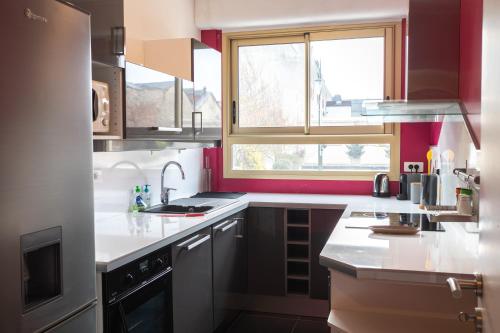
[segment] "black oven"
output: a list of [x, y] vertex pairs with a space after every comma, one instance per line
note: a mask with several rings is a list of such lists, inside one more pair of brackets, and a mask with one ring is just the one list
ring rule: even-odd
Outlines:
[[103, 275], [103, 326], [105, 333], [169, 333], [173, 332], [172, 311], [172, 287], [170, 257], [170, 248], [165, 248]]

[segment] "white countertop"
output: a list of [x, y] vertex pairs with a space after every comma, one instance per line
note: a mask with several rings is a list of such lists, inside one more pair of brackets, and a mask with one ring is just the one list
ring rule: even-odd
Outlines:
[[249, 206], [270, 207], [306, 208], [346, 209], [345, 214], [349, 215], [351, 210], [362, 211], [385, 211], [389, 212], [410, 211], [417, 209], [407, 201], [398, 201], [393, 198], [374, 198], [370, 196], [340, 195], [287, 194], [249, 193], [237, 199], [237, 203], [223, 208], [203, 217], [162, 217], [156, 214], [136, 213], [97, 213], [95, 219], [95, 241], [97, 270], [106, 272], [112, 270], [208, 226], [217, 221]]
[[[250, 193], [241, 197], [234, 203], [202, 217], [162, 217], [156, 214], [136, 213], [96, 213], [95, 232], [97, 270], [106, 272], [114, 269], [204, 228], [249, 206], [267, 207], [345, 209], [343, 216], [324, 249], [320, 259], [325, 266], [347, 268], [359, 278], [380, 278], [385, 275], [371, 274], [378, 271], [385, 273], [393, 270], [402, 272], [396, 279], [402, 280], [404, 274], [417, 272], [425, 275], [425, 279], [432, 280], [436, 277], [427, 273], [453, 273], [469, 275], [473, 272], [471, 255], [477, 248], [477, 234], [469, 234], [462, 230], [459, 224], [453, 224], [443, 233], [430, 233], [422, 232], [420, 236], [407, 238], [390, 238], [398, 236], [384, 236], [380, 239], [374, 238], [369, 230], [345, 229], [345, 224], [351, 211], [366, 212], [388, 212], [419, 213], [418, 206], [408, 201], [399, 201], [394, 198], [374, 198], [370, 196], [339, 195], [285, 194]], [[468, 237], [467, 241], [462, 237]]]
[[348, 217], [352, 211], [365, 212], [382, 212], [395, 213], [399, 212], [416, 213], [421, 212], [417, 205], [412, 204], [410, 201], [398, 201], [395, 197], [387, 198], [376, 198], [371, 196], [357, 195], [326, 195], [304, 194], [281, 194], [259, 193], [250, 193], [241, 198], [249, 202], [249, 206], [262, 207], [311, 208], [320, 208], [345, 209], [343, 216]]
[[444, 232], [421, 231], [415, 235], [391, 235], [373, 234], [369, 229], [350, 229], [345, 226], [368, 226], [375, 223], [359, 218], [342, 218], [337, 225], [320, 255], [320, 264], [353, 276], [359, 279], [375, 279], [422, 283], [441, 284], [450, 276], [462, 278], [472, 278], [476, 268], [479, 234], [469, 231], [474, 229], [476, 223], [461, 223], [455, 222], [441, 223], [445, 230]]
[[214, 212], [201, 217], [163, 217], [159, 214], [141, 213], [114, 213], [96, 214], [95, 221], [95, 243], [97, 271], [107, 272], [126, 264], [204, 228], [247, 207], [249, 202], [243, 201], [236, 201], [235, 203], [222, 208]]

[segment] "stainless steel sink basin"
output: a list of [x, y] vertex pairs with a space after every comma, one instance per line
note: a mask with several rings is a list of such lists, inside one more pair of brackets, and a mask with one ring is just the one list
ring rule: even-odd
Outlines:
[[148, 209], [143, 212], [150, 213], [161, 213], [174, 214], [197, 213], [203, 213], [211, 210], [215, 207], [211, 206], [191, 206], [171, 205], [158, 205], [160, 206], [155, 206]]
[[171, 201], [169, 205], [160, 205], [154, 206], [144, 211], [146, 213], [180, 214], [197, 213], [207, 213], [207, 214], [222, 208], [237, 201], [235, 200], [222, 199], [190, 198], [184, 198]]

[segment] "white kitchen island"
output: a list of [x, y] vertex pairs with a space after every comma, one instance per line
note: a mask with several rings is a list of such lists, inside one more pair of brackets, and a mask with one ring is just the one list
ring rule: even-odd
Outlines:
[[449, 277], [473, 279], [477, 261], [478, 235], [474, 230], [475, 224], [457, 223], [442, 223], [445, 232], [422, 231], [415, 235], [388, 235], [374, 234], [368, 229], [352, 229], [351, 226], [364, 227], [371, 224], [363, 219], [345, 217], [340, 220], [320, 255], [320, 263], [330, 269], [331, 283], [331, 312], [328, 320], [333, 332], [367, 332], [371, 333], [386, 332], [474, 332], [472, 323], [462, 323], [457, 320], [457, 315], [462, 311], [472, 314], [477, 303], [475, 294], [471, 290], [464, 291], [461, 299], [453, 299], [445, 279]]

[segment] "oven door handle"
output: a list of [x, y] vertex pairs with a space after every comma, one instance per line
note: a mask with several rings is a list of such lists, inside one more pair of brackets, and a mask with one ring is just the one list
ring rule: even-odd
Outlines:
[[121, 303], [124, 299], [137, 292], [148, 286], [167, 275], [168, 274], [172, 271], [172, 267], [169, 267], [163, 271], [155, 276], [144, 283], [129, 291], [117, 298], [108, 303], [109, 306], [113, 306], [117, 304], [119, 302], [121, 306]]

